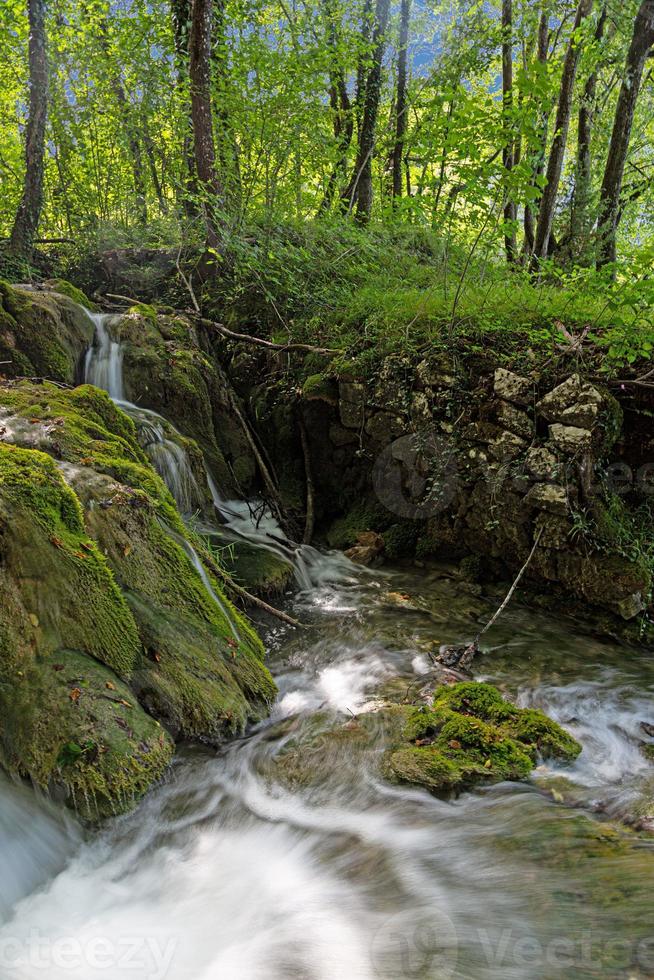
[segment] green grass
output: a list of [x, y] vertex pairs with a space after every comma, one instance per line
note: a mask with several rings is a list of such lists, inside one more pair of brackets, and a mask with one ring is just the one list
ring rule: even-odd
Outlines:
[[508, 362], [528, 360], [532, 365], [571, 349], [560, 324], [573, 338], [586, 330], [585, 343], [574, 356], [609, 372], [649, 356], [654, 342], [653, 288], [643, 271], [615, 284], [586, 268], [564, 272], [551, 265], [536, 281], [524, 270], [511, 271], [493, 255], [473, 254], [458, 247], [446, 247], [436, 234], [407, 226], [358, 228], [347, 221], [334, 224], [314, 223], [250, 229], [246, 235], [229, 242], [216, 279], [206, 287], [204, 301], [230, 323], [283, 341], [291, 339], [343, 349], [350, 359], [377, 360], [398, 351], [409, 355], [438, 347], [480, 354], [489, 349]]

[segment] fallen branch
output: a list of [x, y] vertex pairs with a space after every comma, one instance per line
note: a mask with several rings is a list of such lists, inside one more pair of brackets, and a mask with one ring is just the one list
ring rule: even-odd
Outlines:
[[[174, 312], [187, 316], [196, 321], [206, 328], [216, 330], [230, 340], [263, 347], [270, 350], [285, 351], [298, 350], [326, 355], [335, 355], [343, 353], [341, 349], [325, 348], [309, 344], [295, 343], [280, 344], [250, 335], [232, 331], [221, 323], [202, 316], [193, 290], [189, 281], [184, 280], [194, 306], [194, 312], [178, 310]], [[124, 295], [107, 293], [106, 298], [123, 301], [131, 305], [140, 305], [141, 301]]]
[[309, 344], [295, 343], [280, 344], [265, 340], [248, 334], [238, 333], [230, 330], [222, 324], [198, 315], [193, 315], [202, 326], [216, 330], [224, 336], [233, 341], [242, 342], [278, 351], [287, 351], [298, 350], [327, 355], [335, 355], [343, 353], [341, 349], [324, 348]]
[[204, 552], [204, 559], [207, 566], [215, 575], [223, 580], [228, 588], [241, 598], [254, 605], [271, 615], [292, 626], [302, 628], [303, 624], [298, 621], [284, 612], [272, 606], [259, 597], [254, 595], [244, 588], [236, 583], [227, 572], [218, 565], [212, 558], [209, 551], [205, 547]]
[[144, 305], [141, 301], [134, 298], [119, 294], [115, 294], [107, 293], [106, 297], [110, 299], [115, 299], [127, 303], [131, 306], [140, 306]]
[[450, 667], [456, 666], [460, 669], [467, 670], [478, 651], [480, 638], [495, 623], [510, 601], [519, 583], [531, 561], [538, 545], [543, 532], [542, 526], [537, 534], [529, 554], [526, 560], [516, 576], [510, 588], [501, 604], [490, 619], [477, 634], [473, 641], [469, 645], [457, 646], [452, 645], [442, 647], [437, 658], [440, 663]]

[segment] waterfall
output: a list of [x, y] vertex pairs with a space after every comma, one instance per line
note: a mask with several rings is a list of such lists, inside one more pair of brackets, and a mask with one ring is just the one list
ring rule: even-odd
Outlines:
[[181, 437], [175, 428], [156, 412], [139, 407], [125, 399], [123, 376], [123, 345], [111, 337], [110, 323], [115, 318], [113, 314], [87, 312], [95, 327], [94, 339], [86, 353], [84, 369], [84, 381], [105, 390], [116, 404], [135, 421], [139, 442], [156, 470], [167, 485], [183, 514], [189, 514], [202, 505], [203, 495], [192, 470], [188, 455], [180, 443], [169, 437], [168, 433]]
[[[125, 400], [123, 377], [123, 349], [121, 343], [112, 338], [110, 330], [114, 315], [87, 312], [95, 327], [94, 339], [86, 354], [84, 378], [86, 382], [106, 390], [115, 403], [135, 421], [139, 441], [151, 462], [172, 493], [182, 514], [189, 515], [202, 506], [203, 495], [192, 469], [188, 455], [183, 446], [170, 435], [182, 438], [172, 424], [157, 413]], [[292, 565], [299, 589], [308, 590], [330, 583], [354, 581], [359, 570], [339, 552], [323, 553], [308, 545], [294, 543], [287, 537], [264, 501], [225, 500], [205, 464], [206, 479], [214, 506], [226, 529], [235, 536], [272, 553]], [[217, 602], [198, 556], [186, 550], [204, 582], [205, 586]]]
[[227, 527], [235, 536], [243, 538], [258, 547], [273, 553], [293, 566], [296, 581], [300, 589], [307, 590], [330, 583], [341, 583], [354, 582], [361, 571], [340, 552], [334, 551], [325, 553], [309, 545], [295, 543], [287, 537], [268, 507], [260, 500], [248, 501], [223, 499], [211, 475], [207, 470], [207, 481], [214, 505]]
[[93, 323], [95, 328], [94, 338], [86, 353], [84, 372], [84, 378], [85, 382], [105, 390], [113, 400], [124, 400], [122, 363], [123, 359], [122, 344], [112, 339], [107, 324], [115, 317], [111, 314], [97, 313], [86, 310], [87, 314]]

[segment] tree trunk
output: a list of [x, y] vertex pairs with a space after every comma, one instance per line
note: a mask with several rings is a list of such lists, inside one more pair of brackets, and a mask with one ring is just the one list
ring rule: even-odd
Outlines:
[[228, 43], [226, 27], [225, 0], [215, 0], [212, 50], [214, 93], [214, 103], [216, 110], [218, 145], [218, 152], [226, 203], [230, 212], [236, 212], [241, 208], [242, 190], [239, 150], [228, 108], [229, 87], [229, 74]]
[[191, 114], [193, 130], [195, 164], [205, 221], [207, 247], [217, 249], [220, 243], [220, 226], [222, 222], [219, 213], [224, 201], [223, 190], [217, 175], [211, 99], [211, 65], [213, 14], [213, 0], [194, 0], [192, 11], [192, 20], [189, 50], [189, 71], [191, 94]]
[[357, 156], [351, 181], [344, 195], [349, 212], [356, 209], [357, 221], [364, 224], [369, 221], [372, 205], [372, 157], [374, 149], [382, 79], [382, 64], [390, 6], [390, 0], [377, 0], [372, 40], [372, 63], [366, 81], [363, 97], [363, 110], [359, 135]]
[[335, 12], [333, 8], [332, 0], [322, 0], [325, 14], [327, 43], [330, 56], [329, 83], [329, 97], [333, 121], [333, 130], [337, 148], [337, 158], [332, 170], [324, 196], [318, 210], [318, 215], [323, 215], [329, 211], [339, 183], [346, 171], [348, 154], [354, 130], [354, 122], [351, 102], [348, 94], [345, 74], [338, 55], [338, 31]]
[[401, 0], [399, 45], [398, 53], [397, 87], [395, 133], [395, 140], [392, 157], [392, 191], [394, 199], [402, 196], [404, 143], [407, 126], [407, 101], [406, 97], [407, 83], [407, 55], [411, 0]]
[[191, 10], [193, 0], [171, 0], [171, 12], [175, 58], [176, 88], [184, 110], [182, 126], [181, 153], [184, 166], [184, 173], [178, 184], [178, 200], [188, 217], [196, 213], [195, 200], [197, 193], [191, 112], [188, 88], [190, 32], [192, 15]]
[[[539, 122], [539, 145], [533, 160], [533, 174], [531, 182], [532, 187], [536, 188], [538, 179], [543, 175], [549, 118], [549, 111], [541, 111]], [[524, 241], [525, 251], [528, 256], [533, 252], [535, 240], [535, 218], [538, 213], [540, 199], [533, 202], [526, 202], [524, 210]], [[547, 64], [549, 40], [549, 17], [547, 12], [543, 11], [539, 22], [537, 44], [537, 61], [542, 71]]]
[[557, 195], [563, 164], [571, 113], [574, 84], [581, 47], [581, 42], [578, 36], [579, 29], [587, 18], [592, 6], [592, 0], [579, 0], [574, 23], [564, 62], [556, 116], [555, 129], [546, 174], [546, 183], [541, 200], [534, 244], [534, 259], [536, 263], [547, 257], [552, 229]]
[[[596, 65], [586, 81], [578, 116], [578, 133], [575, 184], [571, 211], [570, 232], [571, 250], [576, 251], [583, 247], [590, 230], [588, 218], [590, 201], [591, 177], [591, 145], [593, 118], [596, 106], [596, 97], [598, 70]], [[595, 42], [599, 44], [603, 37], [606, 20], [606, 8], [602, 8], [595, 32]]]
[[600, 205], [598, 223], [598, 233], [599, 239], [597, 265], [598, 269], [616, 260], [616, 235], [620, 212], [620, 199], [624, 170], [636, 105], [646, 60], [654, 43], [654, 0], [643, 0], [636, 16], [633, 35], [626, 60], [624, 75], [616, 107], [615, 117], [600, 194]]
[[44, 160], [48, 91], [48, 79], [45, 22], [45, 0], [28, 0], [29, 36], [29, 112], [26, 130], [25, 151], [26, 169], [21, 199], [17, 209], [10, 237], [9, 248], [14, 255], [27, 260], [31, 258], [34, 240], [40, 219], [43, 201]]
[[[514, 163], [514, 142], [512, 114], [513, 102], [513, 27], [512, 0], [502, 0], [502, 83], [503, 105], [503, 165], [507, 184], [511, 179], [511, 173]], [[504, 237], [507, 262], [511, 265], [516, 259], [516, 235], [515, 226], [517, 210], [510, 188], [506, 186], [504, 193], [504, 222], [505, 226]]]

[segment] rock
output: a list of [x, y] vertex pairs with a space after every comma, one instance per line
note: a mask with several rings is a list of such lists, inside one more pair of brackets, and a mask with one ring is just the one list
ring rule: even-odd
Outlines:
[[342, 425], [346, 428], [361, 428], [364, 422], [366, 391], [365, 387], [361, 382], [345, 381], [339, 381], [339, 412]]
[[570, 522], [557, 514], [548, 512], [545, 508], [537, 517], [535, 523], [535, 530], [536, 534], [542, 529], [540, 540], [540, 548], [558, 551], [571, 548], [571, 539], [570, 535], [571, 527]]
[[550, 422], [562, 422], [566, 424], [582, 428], [592, 428], [597, 418], [599, 410], [603, 400], [601, 393], [592, 385], [582, 381], [578, 374], [574, 374], [543, 397], [536, 405], [537, 413]]
[[375, 443], [382, 445], [386, 445], [406, 432], [406, 426], [402, 419], [387, 412], [379, 412], [369, 417], [365, 425], [365, 431]]
[[535, 479], [540, 480], [554, 481], [557, 477], [560, 467], [556, 457], [546, 447], [532, 447], [527, 453], [525, 460], [525, 466], [528, 473]]
[[486, 783], [507, 779], [526, 779], [535, 766], [539, 755], [572, 760], [580, 753], [581, 747], [567, 732], [541, 712], [534, 709], [519, 709], [503, 699], [501, 693], [489, 684], [465, 681], [435, 689], [433, 703], [396, 709], [397, 720], [403, 723], [395, 746], [387, 755], [385, 761], [386, 774], [394, 780], [423, 786], [434, 792], [466, 789], [477, 783]]
[[489, 444], [488, 449], [489, 455], [493, 458], [501, 462], [512, 460], [522, 452], [527, 446], [527, 442], [523, 439], [513, 433], [508, 431], [503, 431], [499, 437], [495, 439]]
[[339, 447], [355, 444], [358, 442], [358, 436], [356, 432], [344, 428], [336, 424], [331, 424], [329, 430], [329, 438], [333, 445]]
[[527, 440], [532, 438], [534, 429], [533, 422], [527, 414], [508, 402], [501, 401], [497, 404], [496, 413], [497, 420], [503, 428]]
[[646, 607], [640, 592], [636, 592], [618, 601], [615, 605], [616, 610], [623, 619], [629, 620], [643, 612]]
[[569, 507], [567, 493], [564, 487], [552, 484], [536, 484], [530, 488], [525, 498], [525, 502], [537, 508], [559, 516], [565, 516], [568, 512]]
[[424, 392], [414, 392], [411, 401], [411, 418], [414, 423], [425, 424], [432, 422], [432, 413], [430, 405], [430, 400]]
[[502, 432], [501, 427], [493, 423], [487, 422], [471, 422], [464, 426], [462, 433], [462, 439], [466, 441], [479, 443], [483, 445], [487, 445], [498, 439]]
[[[277, 690], [263, 662], [264, 649], [250, 624], [229, 603], [215, 579], [210, 592], [179, 538], [187, 535], [201, 554], [203, 543], [185, 528], [170, 494], [138, 445], [134, 424], [103, 392], [86, 384], [75, 389], [25, 382], [0, 384], [0, 401], [7, 430], [0, 444], [0, 664], [0, 757], [8, 771], [26, 776], [45, 789], [55, 788], [86, 818], [93, 820], [128, 810], [162, 774], [174, 750], [170, 735], [217, 743], [263, 717]], [[118, 706], [107, 698], [108, 681], [117, 690]]]
[[533, 394], [533, 383], [528, 379], [520, 376], [504, 368], [496, 368], [494, 375], [494, 392], [500, 398], [520, 406], [527, 406], [532, 402]]
[[359, 564], [366, 565], [370, 565], [382, 555], [385, 547], [384, 538], [378, 533], [371, 531], [366, 531], [358, 534], [357, 539], [357, 544], [345, 552], [346, 557]]
[[592, 434], [589, 430], [573, 426], [556, 423], [549, 426], [549, 437], [554, 446], [561, 451], [569, 455], [573, 455], [585, 452], [590, 449], [592, 441]]

